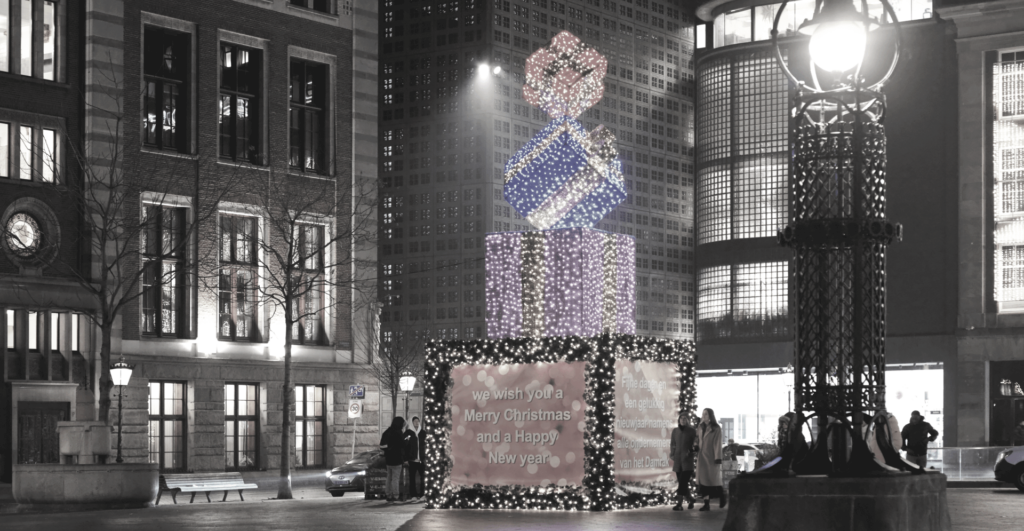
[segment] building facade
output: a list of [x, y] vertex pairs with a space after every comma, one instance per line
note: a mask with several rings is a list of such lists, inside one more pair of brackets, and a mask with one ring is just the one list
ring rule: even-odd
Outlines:
[[484, 235], [489, 232], [533, 230], [503, 198], [504, 165], [518, 149], [549, 122], [546, 115], [522, 99], [526, 58], [561, 31], [570, 31], [604, 55], [610, 61], [603, 100], [578, 118], [589, 131], [601, 123], [615, 134], [629, 198], [595, 228], [634, 236], [637, 241], [637, 333], [666, 338], [691, 338], [693, 333], [693, 17], [677, 2], [620, 1], [460, 0], [452, 2], [387, 0], [381, 7], [381, 154], [380, 265], [382, 348], [422, 351], [425, 340], [484, 337], [486, 333], [486, 303], [484, 299]]
[[[76, 64], [86, 64], [73, 108], [82, 109], [77, 168], [102, 176], [89, 186], [125, 192], [121, 208], [137, 231], [136, 240], [100, 253], [84, 239], [80, 267], [92, 275], [115, 263], [124, 289], [130, 292], [113, 327], [111, 351], [136, 366], [123, 400], [123, 455], [128, 462], [156, 462], [165, 471], [275, 470], [280, 463], [283, 422], [293, 431], [287, 450], [296, 469], [323, 470], [377, 444], [377, 391], [364, 370], [372, 343], [371, 308], [363, 303], [361, 293], [375, 288], [377, 81], [376, 6], [333, 0], [234, 0], [169, 2], [126, 0], [78, 7], [77, 38], [88, 44]], [[272, 293], [282, 271], [269, 256], [290, 243], [307, 250], [297, 274], [312, 287], [296, 297], [293, 312], [304, 316], [290, 330]], [[70, 420], [93, 420], [99, 405], [98, 331], [78, 326], [90, 372], [74, 390]], [[290, 220], [260, 199], [270, 190], [328, 198]], [[366, 417], [357, 421], [347, 415], [349, 385], [367, 385]], [[292, 340], [293, 408], [283, 410], [285, 336]], [[14, 327], [14, 342], [22, 358], [31, 360], [33, 351]], [[55, 346], [43, 340], [50, 328], [38, 333], [42, 353], [55, 362]], [[291, 222], [293, 238], [275, 239], [274, 225]], [[15, 310], [15, 320], [31, 319], [30, 306]], [[17, 412], [11, 424], [19, 431], [23, 415]], [[74, 326], [52, 318], [62, 331]], [[63, 352], [67, 340], [55, 333]], [[44, 328], [52, 317], [36, 318]]]

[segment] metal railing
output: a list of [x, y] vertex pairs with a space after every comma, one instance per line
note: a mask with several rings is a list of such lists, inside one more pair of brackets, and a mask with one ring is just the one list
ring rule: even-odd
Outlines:
[[941, 447], [928, 449], [928, 466], [944, 473], [949, 481], [978, 480], [994, 480], [994, 466], [999, 453], [1011, 447], [995, 446], [993, 447]]

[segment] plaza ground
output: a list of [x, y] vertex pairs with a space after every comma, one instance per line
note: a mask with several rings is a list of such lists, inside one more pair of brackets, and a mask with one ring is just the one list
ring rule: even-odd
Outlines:
[[[262, 489], [240, 503], [233, 494], [227, 503], [198, 501], [192, 504], [165, 505], [147, 509], [0, 515], [0, 526], [4, 531], [85, 530], [145, 529], [150, 530], [211, 529], [225, 530], [346, 529], [357, 531], [452, 531], [459, 530], [492, 531], [549, 530], [626, 531], [634, 529], [676, 531], [720, 531], [726, 514], [714, 504], [711, 512], [701, 513], [696, 510], [677, 512], [662, 508], [604, 513], [572, 513], [529, 511], [442, 511], [424, 510], [422, 504], [390, 504], [377, 500], [364, 500], [361, 494], [349, 494], [342, 498], [332, 498], [320, 489], [302, 488], [295, 491], [295, 501], [269, 500], [275, 493]], [[1014, 489], [959, 489], [948, 490], [949, 510], [955, 531], [1001, 531], [1024, 528], [1024, 494]]]

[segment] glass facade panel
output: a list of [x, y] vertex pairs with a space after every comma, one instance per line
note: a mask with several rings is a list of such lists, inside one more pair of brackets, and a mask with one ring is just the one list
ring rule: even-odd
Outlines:
[[697, 333], [700, 342], [719, 338], [756, 337], [780, 337], [788, 334], [788, 262], [765, 262], [748, 264], [726, 265], [703, 268], [698, 271], [698, 320]]

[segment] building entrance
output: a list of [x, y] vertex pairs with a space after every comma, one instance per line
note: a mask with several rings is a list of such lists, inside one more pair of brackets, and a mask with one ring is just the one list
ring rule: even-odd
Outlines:
[[69, 419], [70, 404], [62, 402], [18, 402], [18, 464], [31, 464], [60, 463], [59, 441], [57, 423]]

